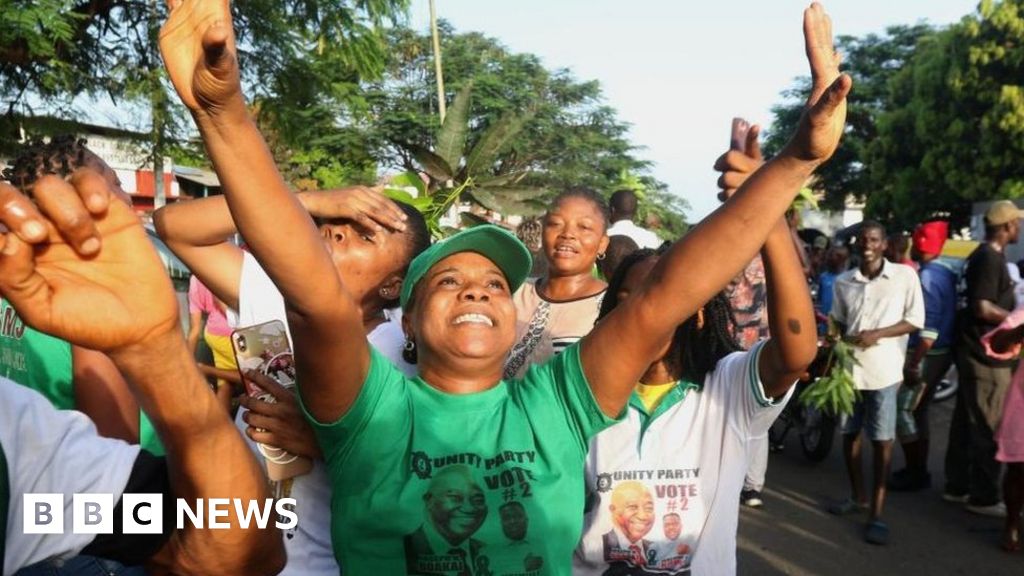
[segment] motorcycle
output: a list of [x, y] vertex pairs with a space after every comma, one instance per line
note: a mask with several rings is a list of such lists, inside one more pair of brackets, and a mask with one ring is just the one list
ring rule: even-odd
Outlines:
[[798, 434], [802, 453], [810, 462], [819, 462], [825, 459], [831, 450], [839, 417], [830, 411], [816, 408], [799, 401], [799, 397], [810, 384], [827, 373], [831, 368], [831, 354], [827, 339], [819, 337], [817, 354], [807, 373], [798, 383], [791, 399], [770, 428], [768, 434], [770, 451], [777, 452], [784, 450], [786, 437], [793, 429]]

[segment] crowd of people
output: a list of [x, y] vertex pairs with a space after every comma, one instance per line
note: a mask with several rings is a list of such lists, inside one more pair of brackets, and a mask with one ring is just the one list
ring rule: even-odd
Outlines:
[[[767, 162], [760, 155], [757, 130], [716, 162], [723, 205], [681, 238], [665, 241], [636, 223], [637, 197], [626, 189], [605, 197], [582, 187], [558, 193], [542, 218], [525, 221], [515, 234], [495, 225], [475, 226], [433, 243], [422, 214], [370, 187], [293, 194], [283, 179], [244, 102], [228, 2], [173, 0], [159, 40], [169, 79], [197, 125], [224, 195], [165, 206], [153, 215], [158, 234], [191, 271], [188, 335], [181, 330], [171, 284], [111, 169], [73, 137], [31, 147], [0, 182], [0, 293], [3, 297], [5, 358], [46, 356], [0, 378], [0, 529], [2, 574], [291, 574], [525, 575], [556, 574], [735, 574], [739, 504], [759, 505], [767, 459], [767, 432], [817, 353], [818, 325], [808, 280], [820, 283], [818, 306], [836, 322], [862, 361], [853, 373], [862, 397], [842, 429], [853, 495], [833, 508], [838, 513], [868, 510], [865, 538], [883, 544], [889, 536], [882, 515], [893, 438], [899, 433], [908, 465], [890, 480], [908, 490], [928, 483], [928, 395], [955, 348], [962, 386], [950, 443], [946, 494], [980, 510], [998, 507], [996, 459], [1011, 462], [1004, 484], [1007, 549], [1019, 544], [1022, 424], [999, 427], [1012, 359], [1024, 338], [1024, 317], [1004, 301], [1002, 277], [994, 278], [1002, 247], [1017, 238], [1019, 213], [999, 203], [988, 216], [991, 237], [966, 266], [970, 347], [953, 345], [952, 316], [928, 291], [950, 295], [936, 257], [947, 230], [922, 227], [922, 275], [885, 257], [886, 233], [878, 223], [863, 224], [855, 247], [859, 266], [847, 271], [845, 246], [801, 245], [790, 206], [799, 189], [840, 143], [851, 79], [840, 72], [829, 18], [817, 3], [804, 12], [804, 37], [813, 85], [804, 115], [788, 144]], [[237, 510], [229, 510], [225, 531], [173, 525], [167, 513], [162, 534], [43, 534], [23, 533], [24, 493], [110, 492], [163, 494], [164, 498], [292, 498], [298, 522], [290, 529], [243, 527]], [[232, 329], [284, 322], [294, 359], [296, 388], [232, 362]], [[267, 447], [312, 461], [306, 473], [277, 479]], [[872, 443], [875, 463], [873, 495], [864, 494], [859, 461], [862, 430]], [[1024, 410], [1024, 391], [1015, 391], [1004, 412]], [[212, 352], [212, 360], [195, 361], [200, 338]], [[913, 413], [897, 430], [898, 408]]]

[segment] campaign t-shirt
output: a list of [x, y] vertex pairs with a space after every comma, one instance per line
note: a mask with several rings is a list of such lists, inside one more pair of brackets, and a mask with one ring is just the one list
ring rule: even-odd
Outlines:
[[[278, 497], [290, 497], [296, 500], [295, 513], [299, 520], [294, 527], [284, 531], [284, 539], [288, 562], [280, 576], [297, 576], [336, 575], [340, 572], [332, 550], [330, 535], [330, 513], [331, 487], [323, 460], [316, 460], [310, 473], [282, 482], [278, 487]], [[238, 326], [243, 327], [279, 320], [287, 324], [284, 299], [270, 278], [251, 254], [245, 253], [240, 277], [239, 294]], [[404, 374], [413, 375], [417, 368], [405, 362], [401, 356], [404, 337], [401, 327], [401, 314], [399, 310], [388, 311], [388, 321], [377, 326], [367, 337], [368, 341], [399, 368]], [[263, 467], [265, 461], [256, 444], [244, 432], [247, 426], [243, 419], [244, 409], [240, 409], [234, 422]]]
[[578, 347], [574, 345], [544, 364], [530, 367], [523, 379], [498, 382], [492, 389], [460, 396], [441, 392], [418, 378], [408, 378], [372, 348], [369, 371], [359, 395], [347, 414], [332, 424], [314, 423], [333, 487], [331, 532], [336, 556], [344, 572], [353, 574], [424, 575], [570, 575], [571, 554], [579, 539], [584, 500], [583, 465], [590, 437], [615, 421], [602, 413], [582, 372]]
[[[71, 533], [73, 493], [111, 493], [116, 504], [127, 484], [140, 448], [122, 441], [99, 437], [90, 419], [83, 414], [70, 410], [57, 410], [40, 394], [5, 378], [0, 378], [0, 443], [4, 448], [6, 459], [10, 492], [8, 515], [0, 520], [7, 522], [2, 574], [12, 574], [18, 569], [49, 558], [64, 558], [76, 555], [94, 540], [94, 535]], [[22, 496], [26, 493], [63, 493], [65, 531], [60, 534], [25, 534], [22, 526], [25, 510]]]
[[45, 396], [57, 409], [74, 409], [72, 357], [71, 346], [68, 342], [37, 331], [25, 325], [15, 310], [6, 300], [0, 299], [0, 375], [37, 391]]
[[586, 467], [587, 503], [583, 536], [574, 558], [573, 575], [586, 576], [610, 574], [651, 575], [728, 575], [736, 572], [736, 539], [740, 495], [746, 471], [751, 440], [763, 437], [790, 397], [774, 401], [766, 396], [758, 374], [758, 357], [764, 346], [763, 341], [747, 352], [737, 352], [723, 358], [706, 378], [703, 387], [681, 380], [650, 413], [636, 395], [631, 399], [625, 420], [598, 434], [591, 442]]
[[979, 319], [974, 315], [972, 309], [977, 301], [986, 300], [1008, 311], [1015, 309], [1015, 299], [1013, 287], [1007, 268], [1005, 254], [994, 249], [987, 242], [982, 244], [969, 256], [958, 287], [958, 320], [959, 342], [977, 362], [997, 367], [1012, 366], [1013, 360], [999, 360], [989, 357], [981, 344], [982, 336], [997, 327], [997, 324], [990, 324]]

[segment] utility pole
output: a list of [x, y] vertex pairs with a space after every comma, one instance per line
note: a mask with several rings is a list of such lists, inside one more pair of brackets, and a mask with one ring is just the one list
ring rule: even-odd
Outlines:
[[442, 61], [437, 23], [435, 4], [435, 0], [430, 0], [429, 3], [435, 68], [437, 83], [438, 100], [440, 121], [443, 125], [446, 113], [446, 107], [443, 78], [442, 65]]

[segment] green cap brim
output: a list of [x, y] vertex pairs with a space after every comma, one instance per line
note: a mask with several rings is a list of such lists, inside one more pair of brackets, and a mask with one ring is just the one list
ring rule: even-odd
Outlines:
[[399, 301], [403, 310], [408, 310], [415, 287], [433, 265], [447, 257], [460, 252], [476, 252], [488, 258], [502, 271], [513, 294], [526, 279], [532, 267], [532, 258], [527, 248], [514, 234], [500, 227], [488, 224], [467, 229], [434, 244], [418, 256], [411, 262], [403, 283]]

